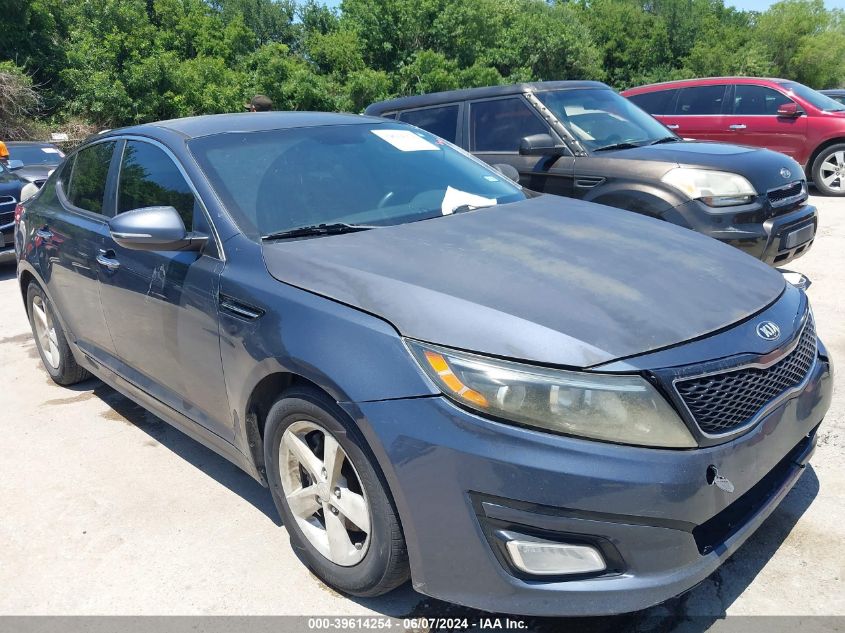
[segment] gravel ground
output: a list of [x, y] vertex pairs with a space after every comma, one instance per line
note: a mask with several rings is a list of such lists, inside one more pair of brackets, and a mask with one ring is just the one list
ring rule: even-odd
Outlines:
[[[0, 266], [0, 424], [3, 448], [0, 470], [0, 615], [300, 614], [305, 615], [429, 614], [476, 615], [426, 598], [406, 586], [381, 599], [362, 600], [343, 597], [316, 580], [294, 556], [268, 492], [232, 465], [95, 380], [67, 389], [54, 385], [40, 365], [11, 268]], [[845, 615], [845, 471], [845, 400], [839, 383], [812, 464], [786, 500], [728, 563], [690, 593], [644, 612], [621, 618], [571, 622], [534, 620], [532, 630], [558, 630], [565, 624], [591, 630], [703, 630], [720, 627], [719, 619], [727, 615]], [[836, 360], [845, 359], [845, 280], [845, 200], [814, 197], [822, 218], [819, 234], [812, 251], [789, 267], [812, 278], [811, 295], [819, 331]]]

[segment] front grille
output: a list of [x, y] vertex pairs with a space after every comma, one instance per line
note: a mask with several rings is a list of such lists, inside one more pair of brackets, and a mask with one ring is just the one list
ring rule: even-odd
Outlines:
[[17, 203], [17, 201], [13, 196], [3, 195], [5, 196], [0, 196], [0, 206], [9, 205], [13, 205]]
[[708, 435], [724, 435], [742, 428], [766, 405], [791, 388], [800, 384], [807, 375], [815, 360], [817, 352], [817, 341], [813, 318], [809, 315], [797, 345], [787, 356], [768, 368], [747, 367], [728, 372], [680, 380], [675, 383], [675, 387], [701, 430]]
[[804, 186], [803, 181], [798, 181], [781, 188], [769, 190], [767, 193], [768, 200], [773, 207], [778, 207], [792, 202], [794, 198], [801, 197], [804, 193]]
[[14, 221], [14, 211], [10, 212], [0, 212], [0, 227], [10, 223]]

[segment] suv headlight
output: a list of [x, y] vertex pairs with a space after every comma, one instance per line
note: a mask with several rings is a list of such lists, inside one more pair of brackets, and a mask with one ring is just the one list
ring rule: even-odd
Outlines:
[[422, 369], [448, 397], [465, 406], [494, 417], [559, 433], [613, 442], [664, 448], [693, 448], [696, 443], [686, 426], [664, 398], [652, 385], [639, 375], [618, 375], [550, 369], [501, 360], [408, 340], [407, 344]]
[[681, 191], [691, 199], [697, 199], [712, 207], [720, 207], [747, 204], [753, 200], [757, 193], [749, 181], [740, 175], [728, 172], [712, 171], [689, 168], [674, 168], [665, 174], [661, 180], [665, 183]]

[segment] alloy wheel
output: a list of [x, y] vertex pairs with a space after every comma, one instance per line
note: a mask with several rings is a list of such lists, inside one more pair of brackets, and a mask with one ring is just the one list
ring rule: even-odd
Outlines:
[[358, 474], [347, 454], [332, 434], [314, 422], [302, 420], [293, 423], [284, 431], [279, 452], [279, 468], [283, 492], [288, 506], [304, 536], [313, 547], [332, 563], [342, 566], [351, 566], [360, 562], [366, 554], [370, 543], [371, 523], [370, 505]]
[[842, 191], [845, 177], [845, 151], [837, 151], [830, 154], [820, 166], [820, 173], [823, 184], [830, 189], [834, 191]]
[[54, 369], [58, 369], [61, 358], [58, 343], [58, 338], [52, 313], [47, 300], [37, 295], [32, 298], [32, 308], [33, 322], [37, 340], [42, 353], [47, 364]]

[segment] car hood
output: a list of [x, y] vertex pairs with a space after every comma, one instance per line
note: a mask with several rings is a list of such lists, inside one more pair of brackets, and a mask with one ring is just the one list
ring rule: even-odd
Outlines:
[[[803, 171], [796, 161], [780, 153], [769, 150], [715, 142], [682, 141], [600, 153], [620, 159], [662, 162], [672, 164], [666, 167], [685, 166], [737, 173], [747, 178], [759, 193], [791, 183], [804, 177]], [[789, 172], [789, 176], [783, 176], [780, 171], [784, 168]]]
[[778, 298], [786, 283], [778, 272], [736, 249], [674, 225], [600, 205], [552, 196], [542, 196], [520, 202], [412, 223], [349, 234], [267, 243], [262, 247], [267, 268], [274, 278], [387, 319], [403, 336], [498, 356], [571, 367], [586, 367], [667, 347], [723, 329], [760, 311]]
[[46, 180], [52, 172], [56, 169], [57, 165], [28, 165], [15, 170], [15, 174], [20, 178], [28, 182], [33, 182], [39, 180]]

